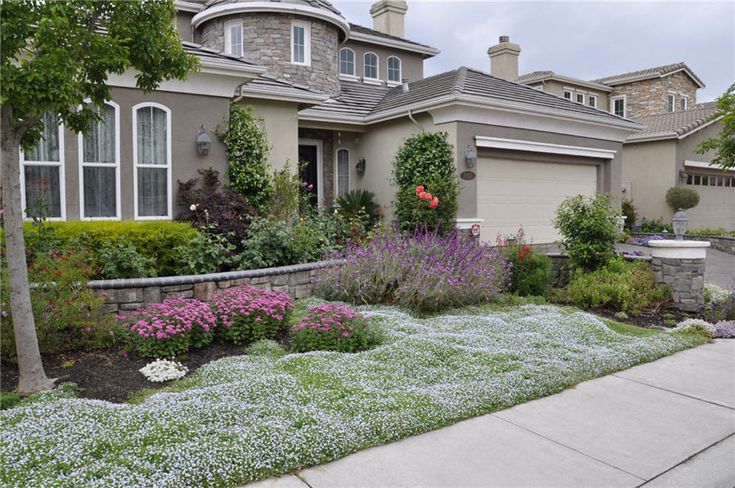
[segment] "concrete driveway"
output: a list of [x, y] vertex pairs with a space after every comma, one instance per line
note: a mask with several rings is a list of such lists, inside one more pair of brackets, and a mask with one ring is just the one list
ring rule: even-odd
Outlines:
[[359, 452], [337, 461], [301, 471], [293, 475], [262, 481], [248, 486], [254, 488], [405, 487], [673, 487], [733, 488], [735, 482], [735, 340], [719, 340], [714, 342], [608, 376], [589, 381], [558, 394], [387, 445]]

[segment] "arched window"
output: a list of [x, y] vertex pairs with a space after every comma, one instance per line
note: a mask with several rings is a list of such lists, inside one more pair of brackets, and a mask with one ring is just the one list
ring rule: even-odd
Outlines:
[[91, 109], [100, 112], [101, 120], [93, 122], [85, 134], [79, 134], [80, 186], [80, 215], [81, 219], [98, 218], [119, 218], [119, 176], [120, 154], [119, 125], [119, 106], [112, 102], [106, 102], [101, 109], [92, 104]]
[[22, 205], [26, 217], [32, 217], [38, 215], [41, 210], [48, 217], [54, 219], [66, 219], [65, 213], [64, 150], [63, 128], [55, 114], [48, 113], [43, 116], [44, 126], [42, 130], [41, 138], [33, 149], [21, 152], [22, 173], [21, 184], [21, 193]]
[[401, 83], [401, 61], [398, 57], [392, 56], [387, 59], [387, 67], [388, 81], [392, 82]]
[[344, 48], [340, 50], [340, 57], [339, 74], [344, 75], [355, 76], [355, 54], [353, 50], [348, 48]]
[[378, 57], [375, 53], [369, 52], [364, 55], [364, 78], [374, 80], [378, 79]]
[[349, 151], [346, 149], [339, 149], [337, 152], [337, 165], [335, 179], [336, 177], [336, 193], [338, 197], [347, 194], [349, 191], [349, 184], [350, 162]]
[[171, 194], [171, 129], [170, 110], [165, 106], [154, 103], [146, 103], [133, 106], [133, 152], [135, 172], [134, 179], [134, 190], [135, 198], [134, 202], [136, 219], [162, 219], [171, 218], [172, 209]]

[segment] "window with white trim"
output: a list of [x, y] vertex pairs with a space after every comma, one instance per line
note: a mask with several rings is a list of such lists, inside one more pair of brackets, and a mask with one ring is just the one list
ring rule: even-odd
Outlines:
[[293, 21], [291, 31], [292, 63], [310, 66], [311, 62], [311, 29], [309, 23]]
[[673, 94], [668, 94], [667, 98], [668, 100], [668, 112], [674, 112], [676, 108], [675, 99], [675, 95]]
[[50, 218], [65, 219], [64, 186], [64, 165], [63, 128], [59, 123], [58, 116], [54, 114], [46, 114], [43, 118], [44, 126], [42, 130], [41, 138], [33, 149], [22, 152], [21, 156], [22, 180], [22, 202], [26, 217], [32, 217], [42, 215]]
[[588, 98], [588, 105], [593, 108], [597, 108], [597, 96], [595, 95], [589, 95]]
[[569, 90], [564, 90], [563, 95], [564, 98], [570, 100], [572, 99], [572, 92]]
[[170, 218], [171, 208], [171, 184], [170, 180], [171, 158], [170, 111], [167, 107], [157, 104], [147, 103], [133, 107], [134, 154], [135, 178], [134, 182], [136, 218], [143, 219]]
[[338, 197], [343, 196], [349, 192], [349, 180], [350, 164], [349, 151], [346, 149], [339, 149], [337, 152], [336, 185], [336, 193]]
[[93, 105], [89, 107], [100, 114], [100, 120], [92, 122], [86, 133], [79, 135], [81, 218], [119, 218], [119, 171], [120, 157], [119, 124], [119, 107], [115, 104], [106, 102], [101, 109]]
[[581, 93], [577, 93], [576, 96], [576, 102], [582, 104], [584, 104], [585, 100], [585, 95]]
[[623, 117], [626, 117], [626, 100], [624, 96], [619, 97], [611, 97], [611, 112], [616, 115]]
[[683, 112], [684, 111], [688, 110], [688, 97], [683, 95], [681, 95], [680, 98], [680, 108]]
[[340, 51], [340, 64], [339, 71], [340, 75], [355, 76], [355, 53], [352, 49], [348, 48], [342, 48]]
[[369, 52], [364, 54], [364, 78], [374, 80], [378, 79], [378, 56], [374, 53]]
[[401, 61], [398, 57], [394, 56], [390, 56], [387, 60], [387, 73], [389, 82], [401, 83]]
[[233, 21], [225, 23], [225, 50], [226, 54], [237, 57], [241, 57], [244, 55], [243, 32], [243, 25], [241, 21]]

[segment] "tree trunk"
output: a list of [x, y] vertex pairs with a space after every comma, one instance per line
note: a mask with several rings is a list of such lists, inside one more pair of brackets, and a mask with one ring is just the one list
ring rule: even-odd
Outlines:
[[19, 149], [22, 134], [18, 134], [13, 127], [12, 110], [8, 105], [2, 107], [2, 120], [0, 129], [2, 130], [1, 148], [2, 164], [2, 201], [4, 208], [3, 216], [5, 232], [6, 260], [8, 268], [10, 295], [10, 301], [19, 372], [19, 383], [16, 391], [20, 396], [50, 389], [54, 385], [54, 381], [47, 378], [42, 364], [32, 310], [26, 260], [23, 227], [23, 211], [21, 204]]

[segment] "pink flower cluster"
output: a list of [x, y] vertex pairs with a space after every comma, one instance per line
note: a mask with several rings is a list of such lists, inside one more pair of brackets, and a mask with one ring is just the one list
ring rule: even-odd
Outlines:
[[365, 317], [344, 306], [335, 304], [323, 304], [308, 308], [308, 313], [304, 316], [300, 322], [292, 327], [292, 332], [297, 332], [306, 329], [310, 329], [318, 332], [329, 333], [327, 332], [337, 333], [343, 337], [349, 337], [353, 331], [353, 325], [355, 320], [362, 322], [366, 322]]
[[117, 316], [118, 320], [125, 322], [130, 331], [144, 338], [152, 338], [158, 340], [165, 340], [178, 336], [182, 336], [191, 331], [196, 331], [197, 328], [206, 333], [211, 331], [216, 323], [216, 318], [208, 304], [199, 300], [180, 298], [172, 298], [158, 304], [152, 304], [138, 310], [129, 315]]
[[261, 289], [246, 285], [220, 290], [213, 296], [210, 302], [220, 324], [228, 329], [232, 327], [237, 318], [254, 316], [254, 321], [259, 322], [265, 319], [270, 319], [281, 322], [293, 308], [293, 299], [286, 293]]

